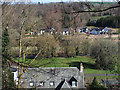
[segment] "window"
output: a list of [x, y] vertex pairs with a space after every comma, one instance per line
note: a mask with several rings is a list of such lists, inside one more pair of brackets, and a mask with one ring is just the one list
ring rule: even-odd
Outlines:
[[28, 84], [32, 87], [34, 86], [34, 82], [32, 81]]
[[77, 87], [77, 80], [73, 77], [71, 77], [71, 79], [67, 82], [73, 87]]
[[45, 84], [44, 80], [43, 82], [42, 80], [40, 83], [40, 86], [44, 86]]
[[77, 82], [76, 81], [72, 81], [72, 87], [77, 87]]
[[50, 81], [49, 85], [50, 83], [50, 86], [54, 86], [55, 84], [55, 82], [54, 81]]

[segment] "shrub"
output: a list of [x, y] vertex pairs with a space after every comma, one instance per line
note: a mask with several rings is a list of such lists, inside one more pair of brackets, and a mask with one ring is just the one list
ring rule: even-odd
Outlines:
[[102, 90], [106, 90], [106, 88], [102, 85], [100, 85], [98, 81], [97, 82], [96, 78], [95, 76], [91, 84], [89, 84], [87, 88], [90, 90], [96, 90], [101, 89]]

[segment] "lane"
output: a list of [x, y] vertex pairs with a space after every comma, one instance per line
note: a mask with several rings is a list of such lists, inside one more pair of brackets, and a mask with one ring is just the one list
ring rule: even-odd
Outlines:
[[85, 77], [94, 76], [119, 76], [119, 74], [85, 74]]

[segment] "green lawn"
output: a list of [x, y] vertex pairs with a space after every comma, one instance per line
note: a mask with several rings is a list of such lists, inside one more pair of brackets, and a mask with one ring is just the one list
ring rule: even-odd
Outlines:
[[[71, 58], [58, 58], [44, 59], [38, 59], [34, 61], [31, 65], [31, 67], [70, 67], [68, 66], [73, 67], [78, 67], [79, 69], [80, 62], [83, 62], [84, 69], [84, 73], [87, 74], [105, 74], [107, 72], [108, 73], [112, 73], [110, 71], [100, 70], [96, 69], [95, 66], [95, 59], [93, 59], [89, 57], [77, 56], [79, 57]], [[25, 62], [25, 64], [27, 64], [31, 62], [33, 60], [31, 59], [26, 59]], [[13, 59], [16, 61], [18, 61], [18, 57], [17, 59]], [[21, 61], [22, 63], [22, 58]]]

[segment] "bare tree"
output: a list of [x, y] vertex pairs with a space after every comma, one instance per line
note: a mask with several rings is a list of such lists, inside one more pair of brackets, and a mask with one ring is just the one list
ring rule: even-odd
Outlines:
[[115, 6], [113, 3], [113, 5], [102, 9], [102, 7], [101, 7], [103, 3], [101, 3], [97, 10], [92, 10], [91, 7], [94, 6], [89, 3], [90, 2], [81, 3], [85, 6], [83, 7], [87, 7], [87, 10], [83, 9], [85, 10], [79, 10], [75, 11], [77, 10], [73, 11], [69, 12], [70, 11], [65, 11], [62, 13], [70, 14], [79, 13], [83, 13], [87, 12], [85, 13], [90, 12], [103, 12], [111, 9], [118, 8], [120, 7], [120, 3], [119, 0], [116, 4], [115, 2]]

